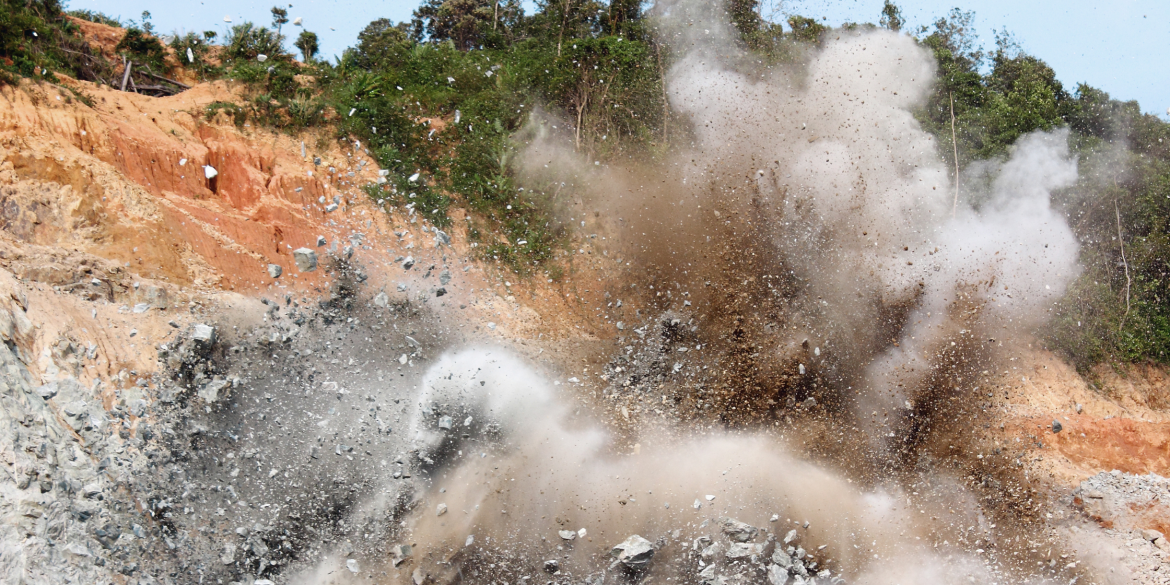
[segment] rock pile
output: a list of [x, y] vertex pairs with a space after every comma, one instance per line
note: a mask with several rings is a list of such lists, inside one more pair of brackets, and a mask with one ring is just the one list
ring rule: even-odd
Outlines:
[[728, 585], [766, 582], [770, 585], [797, 585], [836, 584], [845, 582], [827, 567], [832, 561], [820, 556], [825, 546], [807, 551], [800, 542], [800, 527], [791, 529], [780, 538], [773, 534], [732, 518], [723, 518], [715, 524], [721, 531], [713, 536], [704, 535], [695, 539], [690, 548], [690, 555], [698, 566], [698, 581], [704, 585]]

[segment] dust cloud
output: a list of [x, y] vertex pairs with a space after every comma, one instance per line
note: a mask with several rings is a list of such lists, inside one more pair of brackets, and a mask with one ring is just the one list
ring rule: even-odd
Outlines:
[[[1047, 318], [1050, 308], [1078, 272], [1076, 242], [1068, 226], [1049, 205], [1050, 193], [1075, 182], [1078, 171], [1063, 131], [1027, 135], [1006, 158], [980, 166], [984, 179], [956, 186], [935, 141], [914, 118], [933, 88], [934, 60], [909, 37], [881, 30], [834, 30], [821, 46], [788, 65], [767, 65], [736, 48], [722, 15], [702, 3], [660, 3], [658, 32], [678, 56], [666, 77], [666, 107], [688, 123], [681, 147], [657, 161], [601, 165], [575, 149], [562, 121], [536, 115], [526, 131], [519, 163], [522, 185], [565, 187], [577, 198], [562, 211], [574, 221], [587, 216], [610, 245], [619, 283], [638, 285], [645, 304], [692, 323], [710, 364], [751, 353], [749, 368], [722, 367], [730, 393], [755, 387], [747, 411], [831, 394], [840, 427], [862, 430], [867, 447], [853, 458], [887, 462], [907, 443], [936, 393], [973, 394], [976, 374]], [[858, 482], [793, 455], [774, 435], [732, 433], [660, 435], [641, 428], [632, 454], [538, 372], [500, 348], [473, 348], [447, 354], [424, 377], [409, 432], [421, 474], [400, 519], [399, 541], [413, 544], [414, 581], [523, 583], [542, 578], [541, 566], [573, 582], [602, 583], [621, 570], [609, 557], [610, 548], [636, 533], [655, 543], [654, 579], [700, 580], [702, 537], [718, 538], [723, 517], [760, 528], [761, 555], [794, 528], [803, 548], [824, 568], [857, 583], [938, 583], [1011, 581], [971, 551], [938, 539], [929, 505], [891, 481]], [[958, 487], [947, 513], [982, 519], [975, 498]]]
[[[694, 299], [692, 314], [715, 347], [733, 331], [769, 353], [750, 369], [772, 378], [831, 370], [837, 400], [866, 432], [877, 456], [910, 433], [909, 416], [939, 387], [965, 393], [974, 372], [989, 366], [1000, 347], [1041, 325], [1078, 271], [1078, 245], [1064, 219], [1049, 206], [1050, 193], [1077, 180], [1076, 160], [1068, 154], [1067, 131], [1037, 132], [1020, 139], [1007, 159], [982, 164], [983, 180], [956, 187], [935, 141], [914, 118], [933, 87], [934, 58], [910, 37], [883, 30], [832, 30], [821, 47], [790, 65], [766, 65], [737, 48], [718, 8], [686, 2], [661, 5], [662, 34], [681, 55], [667, 74], [666, 89], [672, 113], [687, 120], [690, 132], [686, 147], [658, 162], [604, 167], [591, 164], [549, 128], [556, 123], [535, 121], [520, 165], [531, 184], [571, 184], [581, 193], [583, 209], [605, 210], [602, 230], [649, 285]], [[793, 383], [775, 385], [765, 379], [759, 401], [794, 395]], [[742, 309], [728, 309], [727, 289], [753, 297]]]
[[979, 560], [945, 546], [946, 556], [931, 548], [925, 524], [898, 510], [910, 501], [908, 493], [863, 492], [845, 479], [787, 454], [773, 438], [724, 435], [678, 440], [645, 436], [646, 447], [633, 454], [617, 454], [603, 428], [575, 415], [565, 396], [520, 360], [499, 349], [480, 348], [447, 354], [425, 374], [415, 425], [419, 458], [431, 461], [430, 484], [417, 496], [416, 511], [406, 520], [404, 540], [418, 544], [414, 552], [423, 575], [438, 582], [518, 582], [537, 577], [543, 560], [558, 560], [561, 579], [603, 578], [622, 569], [610, 566], [609, 549], [634, 533], [657, 542], [654, 575], [693, 582], [701, 566], [689, 557], [697, 538], [719, 536], [721, 519], [731, 517], [764, 531], [756, 540], [767, 545], [796, 529], [799, 543], [825, 568], [856, 583], [939, 583], [970, 579], [989, 583], [991, 575]]

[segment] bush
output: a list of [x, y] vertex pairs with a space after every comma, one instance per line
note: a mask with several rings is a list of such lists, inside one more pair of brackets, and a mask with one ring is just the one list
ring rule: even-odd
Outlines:
[[67, 12], [68, 15], [91, 22], [120, 28], [123, 26], [120, 20], [102, 13], [86, 9], [75, 9]]
[[[193, 71], [200, 80], [208, 80], [217, 78], [223, 74], [223, 67], [212, 64], [209, 60], [210, 51], [207, 40], [194, 33], [189, 32], [184, 35], [176, 35], [169, 45], [174, 49], [176, 57], [184, 68]], [[190, 50], [190, 59], [187, 55]]]
[[226, 39], [226, 54], [229, 59], [238, 60], [255, 60], [260, 55], [265, 55], [267, 59], [276, 59], [287, 56], [282, 49], [282, 40], [279, 35], [265, 27], [254, 25], [250, 22], [246, 22], [232, 27]]
[[154, 72], [164, 74], [169, 72], [170, 66], [165, 63], [166, 50], [158, 39], [149, 35], [139, 28], [128, 28], [123, 37], [115, 47], [115, 51], [123, 54], [137, 65], [145, 65]]

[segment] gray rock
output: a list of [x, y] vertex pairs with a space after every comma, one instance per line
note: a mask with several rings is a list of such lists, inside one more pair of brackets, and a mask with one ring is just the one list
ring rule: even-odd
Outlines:
[[193, 328], [191, 338], [195, 341], [205, 345], [210, 345], [215, 343], [216, 337], [216, 331], [214, 327], [204, 324], [196, 324]]
[[772, 562], [786, 570], [792, 566], [793, 560], [781, 546], [776, 546], [771, 558]]
[[389, 299], [388, 295], [384, 292], [380, 292], [374, 297], [373, 301], [374, 305], [381, 308], [385, 308], [389, 306]]
[[440, 284], [444, 286], [448, 284], [451, 280], [451, 276], [449, 270], [445, 269], [439, 274], [439, 280]]
[[393, 565], [396, 567], [411, 557], [412, 549], [410, 545], [396, 545], [391, 548], [390, 553]]
[[723, 518], [721, 522], [723, 526], [722, 531], [726, 535], [733, 541], [741, 543], [747, 542], [753, 539], [758, 533], [758, 529], [743, 522], [730, 518]]
[[436, 516], [442, 516], [448, 511], [448, 507], [445, 503], [441, 503], [437, 505]]
[[720, 581], [715, 565], [708, 565], [698, 574], [701, 585], [718, 585]]
[[624, 541], [612, 548], [610, 554], [625, 567], [634, 570], [640, 570], [647, 567], [655, 552], [652, 543], [639, 535], [632, 535]]
[[415, 262], [412, 256], [408, 256], [402, 261], [402, 266], [404, 270], [408, 270], [412, 268]]
[[268, 273], [272, 279], [278, 278], [282, 275], [283, 271], [282, 266], [275, 264], [268, 264], [267, 269]]
[[575, 539], [577, 535], [577, 533], [571, 530], [562, 530], [558, 532], [558, 536], [564, 540], [571, 541]]
[[763, 544], [741, 543], [737, 542], [730, 545], [725, 556], [729, 559], [733, 560], [757, 557], [763, 555]]
[[213, 403], [221, 397], [221, 391], [225, 390], [231, 383], [217, 376], [212, 380], [201, 386], [197, 393], [199, 397], [209, 404]]
[[785, 536], [783, 540], [783, 544], [788, 544], [797, 539], [797, 532], [795, 529], [791, 529]]
[[1060, 433], [1063, 428], [1062, 424], [1058, 421], [1054, 419], [1051, 426], [1052, 433]]
[[224, 547], [220, 559], [223, 565], [231, 565], [234, 561], [237, 548], [234, 543], [227, 543]]
[[446, 430], [451, 430], [453, 422], [452, 417], [448, 416], [441, 416], [438, 422], [438, 428]]
[[555, 560], [548, 560], [544, 562], [543, 567], [546, 573], [554, 574], [559, 571], [559, 561]]
[[145, 286], [145, 298], [152, 308], [163, 310], [167, 309], [169, 304], [167, 289], [157, 286]]
[[322, 247], [326, 245], [327, 241], [325, 237], [319, 235], [316, 240], [316, 246], [318, 247]]
[[58, 394], [58, 384], [55, 382], [51, 382], [39, 387], [36, 389], [36, 393], [44, 399], [49, 400]]
[[768, 567], [767, 572], [767, 577], [769, 585], [786, 585], [789, 579], [788, 573], [786, 569], [780, 566], [773, 564]]
[[713, 562], [723, 553], [723, 546], [719, 543], [714, 543], [702, 549], [699, 556], [706, 562]]
[[301, 272], [311, 272], [316, 270], [317, 266], [317, 256], [315, 252], [308, 248], [300, 248], [293, 251], [295, 263]]

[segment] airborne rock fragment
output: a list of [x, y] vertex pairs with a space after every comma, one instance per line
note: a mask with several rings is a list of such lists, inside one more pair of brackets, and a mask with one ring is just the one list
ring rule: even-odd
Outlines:
[[283, 270], [281, 266], [276, 264], [268, 264], [267, 271], [271, 278], [279, 278], [282, 274]]
[[215, 343], [216, 335], [216, 331], [214, 327], [204, 324], [196, 324], [193, 329], [191, 338], [195, 341], [205, 345], [210, 345]]
[[316, 270], [317, 266], [317, 256], [315, 252], [308, 248], [300, 248], [293, 251], [295, 263], [301, 272], [311, 272]]
[[649, 563], [655, 552], [652, 543], [639, 535], [632, 535], [612, 549], [610, 554], [625, 567], [634, 570], [644, 569]]
[[758, 534], [758, 529], [743, 522], [730, 518], [723, 518], [721, 522], [723, 526], [723, 533], [735, 542], [744, 543], [753, 539]]

